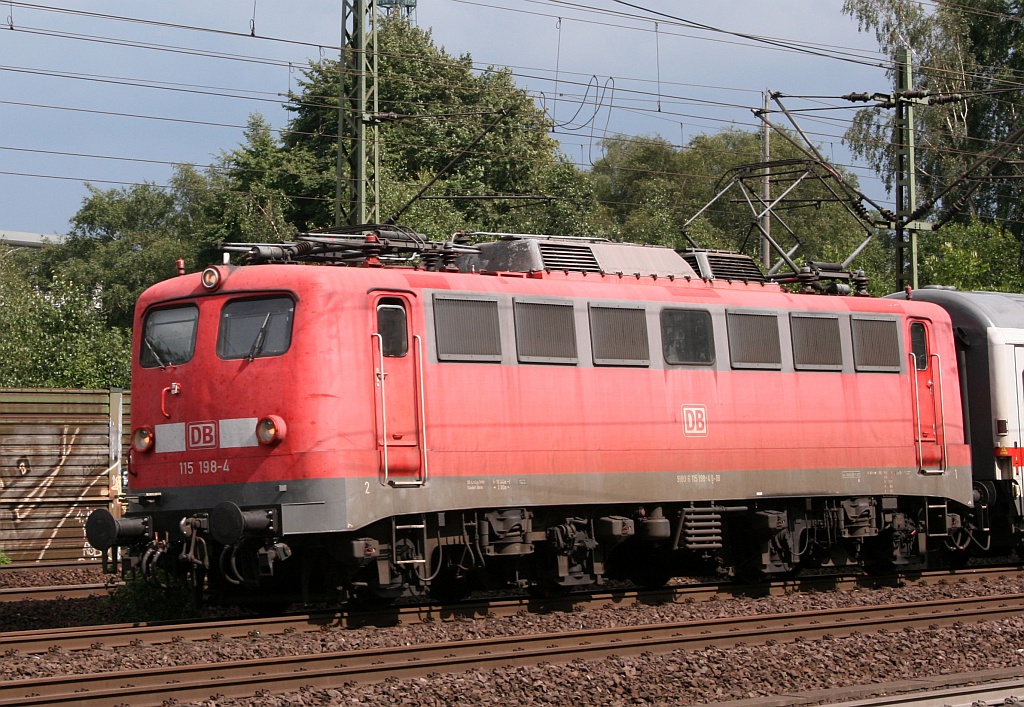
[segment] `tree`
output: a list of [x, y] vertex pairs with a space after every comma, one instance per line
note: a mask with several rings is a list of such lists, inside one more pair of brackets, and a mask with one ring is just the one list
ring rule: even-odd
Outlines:
[[993, 225], [975, 221], [964, 224], [950, 224], [920, 242], [919, 277], [922, 285], [932, 284], [954, 286], [962, 290], [988, 290], [1010, 292], [1024, 292], [1024, 275], [1018, 265], [1020, 246], [1012, 234]]
[[0, 253], [0, 280], [5, 284], [0, 290], [0, 387], [127, 387], [130, 376], [130, 336], [125, 330], [107, 327], [97, 300], [88, 296], [81, 288], [62, 278], [54, 279], [46, 292], [34, 286], [22, 274], [24, 258], [11, 253]]
[[[539, 231], [588, 236], [593, 227], [593, 200], [586, 177], [558, 152], [558, 145], [550, 136], [551, 123], [526, 92], [515, 86], [510, 71], [491, 68], [477, 74], [468, 55], [455, 58], [434, 45], [429, 31], [412, 26], [406, 19], [395, 16], [383, 19], [378, 33], [379, 75], [377, 90], [381, 114], [398, 116], [380, 125], [381, 217], [394, 213], [454, 159], [458, 160], [428, 193], [429, 199], [445, 198], [444, 211], [454, 213], [463, 230]], [[296, 207], [296, 223], [308, 228], [333, 226], [337, 143], [339, 62], [326, 58], [310, 65], [288, 107], [293, 113], [283, 147], [296, 160], [311, 166], [317, 178], [291, 187], [290, 192], [308, 197]], [[437, 238], [447, 237], [448, 218], [437, 224], [416, 219], [410, 211], [401, 220]], [[421, 218], [435, 209], [422, 208], [414, 213]], [[466, 148], [487, 132], [470, 151]]]
[[[930, 12], [913, 0], [845, 0], [843, 11], [857, 19], [862, 30], [873, 30], [882, 51], [892, 56], [897, 48], [906, 47], [912, 51], [917, 88], [934, 95], [961, 93], [967, 100], [921, 107], [915, 111], [919, 194], [919, 202], [949, 186], [976, 158], [998, 145], [1021, 125], [1022, 101], [1018, 87], [1024, 66], [1024, 7], [1009, 0], [962, 0], [957, 3], [940, 3]], [[895, 156], [892, 146], [894, 110], [875, 107], [859, 111], [846, 137], [855, 154], [868, 160], [891, 187], [895, 171]], [[983, 182], [965, 208], [962, 218], [979, 217], [1000, 220], [1020, 239], [1024, 234], [1024, 184], [1018, 179], [996, 179]], [[1017, 166], [1006, 162], [995, 169], [995, 176], [1018, 176]], [[955, 194], [938, 206], [951, 208]]]
[[244, 134], [245, 142], [233, 151], [222, 152], [216, 165], [205, 173], [207, 184], [195, 187], [194, 192], [206, 191], [202, 234], [198, 237], [208, 248], [207, 255], [213, 255], [213, 246], [219, 242], [253, 241], [258, 242], [284, 241], [291, 238], [295, 230], [294, 220], [300, 199], [291, 195], [309, 192], [308, 183], [316, 179], [309, 166], [292, 153], [282, 150], [280, 141], [275, 138], [269, 125], [260, 114], [252, 114]]
[[[625, 239], [687, 248], [689, 244], [681, 232], [682, 226], [731, 183], [735, 168], [760, 161], [760, 135], [740, 130], [729, 130], [710, 136], [697, 136], [681, 149], [658, 137], [634, 138], [619, 136], [605, 142], [605, 156], [594, 165], [595, 190], [616, 235]], [[844, 260], [868, 235], [820, 182], [808, 179], [788, 196], [789, 202], [801, 208], [776, 210], [782, 220], [773, 220], [772, 235], [787, 249], [796, 242], [782, 225], [783, 221], [802, 242], [796, 258], [835, 262]], [[687, 227], [688, 234], [702, 247], [738, 250], [759, 258], [760, 233], [754, 226], [754, 212], [735, 187]], [[772, 159], [803, 157], [792, 146], [781, 143]], [[774, 180], [782, 179], [782, 168], [776, 168]]]
[[159, 281], [176, 275], [178, 258], [184, 260], [186, 268], [193, 270], [219, 260], [218, 241], [260, 242], [289, 240], [296, 230], [292, 224], [293, 202], [279, 183], [284, 179], [303, 179], [303, 173], [281, 149], [264, 119], [256, 114], [250, 118], [245, 143], [232, 152], [223, 153], [215, 165], [202, 172], [188, 164], [176, 167], [168, 189], [151, 184], [104, 190], [87, 185], [90, 194], [72, 220], [71, 232], [63, 244], [46, 246], [31, 268], [35, 285], [45, 290], [51, 281], [74, 283], [97, 301], [104, 318], [111, 327], [131, 328], [135, 302], [144, 290]]
[[111, 327], [131, 328], [135, 302], [143, 290], [158, 281], [175, 275], [177, 258], [184, 258], [193, 266], [204, 245], [200, 240], [206, 212], [206, 182], [192, 167], [177, 168], [170, 191], [148, 184], [103, 191], [89, 185], [90, 195], [72, 221], [72, 231], [64, 243], [44, 247], [34, 270], [34, 284], [45, 291], [58, 283], [79, 287], [83, 295], [95, 298], [103, 318]]

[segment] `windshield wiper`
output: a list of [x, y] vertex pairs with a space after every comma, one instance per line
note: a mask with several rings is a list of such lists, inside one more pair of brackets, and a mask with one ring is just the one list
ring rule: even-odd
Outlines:
[[147, 347], [161, 370], [166, 370], [167, 364], [163, 362], [149, 338], [150, 337], [144, 337], [144, 342]]
[[248, 354], [248, 361], [252, 362], [254, 359], [262, 350], [266, 336], [266, 334], [272, 313], [268, 312], [262, 325], [256, 337]]

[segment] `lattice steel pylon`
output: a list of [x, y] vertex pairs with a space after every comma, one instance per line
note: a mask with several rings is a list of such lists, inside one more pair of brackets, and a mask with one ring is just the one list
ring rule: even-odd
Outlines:
[[931, 230], [931, 224], [910, 221], [917, 207], [914, 108], [915, 104], [926, 102], [910, 96], [914, 88], [910, 52], [903, 47], [896, 52], [896, 89], [893, 96], [896, 111], [894, 137], [896, 164], [895, 186], [896, 206], [895, 240], [896, 260], [896, 290], [902, 290], [907, 286], [918, 289], [918, 230]]
[[342, 0], [342, 71], [339, 82], [338, 154], [337, 163], [337, 186], [335, 208], [335, 226], [375, 223], [379, 220], [379, 193], [378, 182], [379, 168], [377, 116], [379, 109], [376, 86], [378, 73], [376, 43], [377, 0]]

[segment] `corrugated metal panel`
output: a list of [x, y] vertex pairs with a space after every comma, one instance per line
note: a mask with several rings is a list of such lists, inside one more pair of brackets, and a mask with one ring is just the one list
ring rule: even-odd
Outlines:
[[117, 390], [34, 389], [0, 389], [0, 549], [14, 561], [94, 559], [98, 556], [85, 541], [84, 524], [90, 512], [98, 507], [112, 507], [121, 488], [121, 460], [126, 452], [128, 410], [127, 395]]

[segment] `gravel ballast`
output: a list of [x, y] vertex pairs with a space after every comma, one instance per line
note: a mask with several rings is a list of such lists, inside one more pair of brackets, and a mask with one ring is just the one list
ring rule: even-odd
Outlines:
[[[484, 670], [419, 679], [234, 699], [221, 698], [187, 704], [217, 707], [232, 705], [425, 705], [478, 704], [557, 705], [568, 704], [639, 705], [697, 704], [895, 681], [917, 677], [1024, 666], [1024, 617], [945, 628], [912, 629], [731, 648], [716, 648], [523, 667]], [[83, 673], [446, 642], [478, 638], [553, 633], [621, 625], [654, 624], [735, 616], [813, 611], [839, 607], [903, 603], [948, 598], [1024, 593], [1024, 578], [829, 592], [797, 593], [775, 597], [722, 599], [681, 604], [612, 606], [592, 610], [493, 617], [380, 628], [331, 629], [266, 638], [245, 638], [69, 652], [57, 648], [40, 655], [7, 654], [0, 668], [0, 680]], [[99, 623], [116, 614], [107, 599], [0, 603], [0, 624], [5, 631]]]

